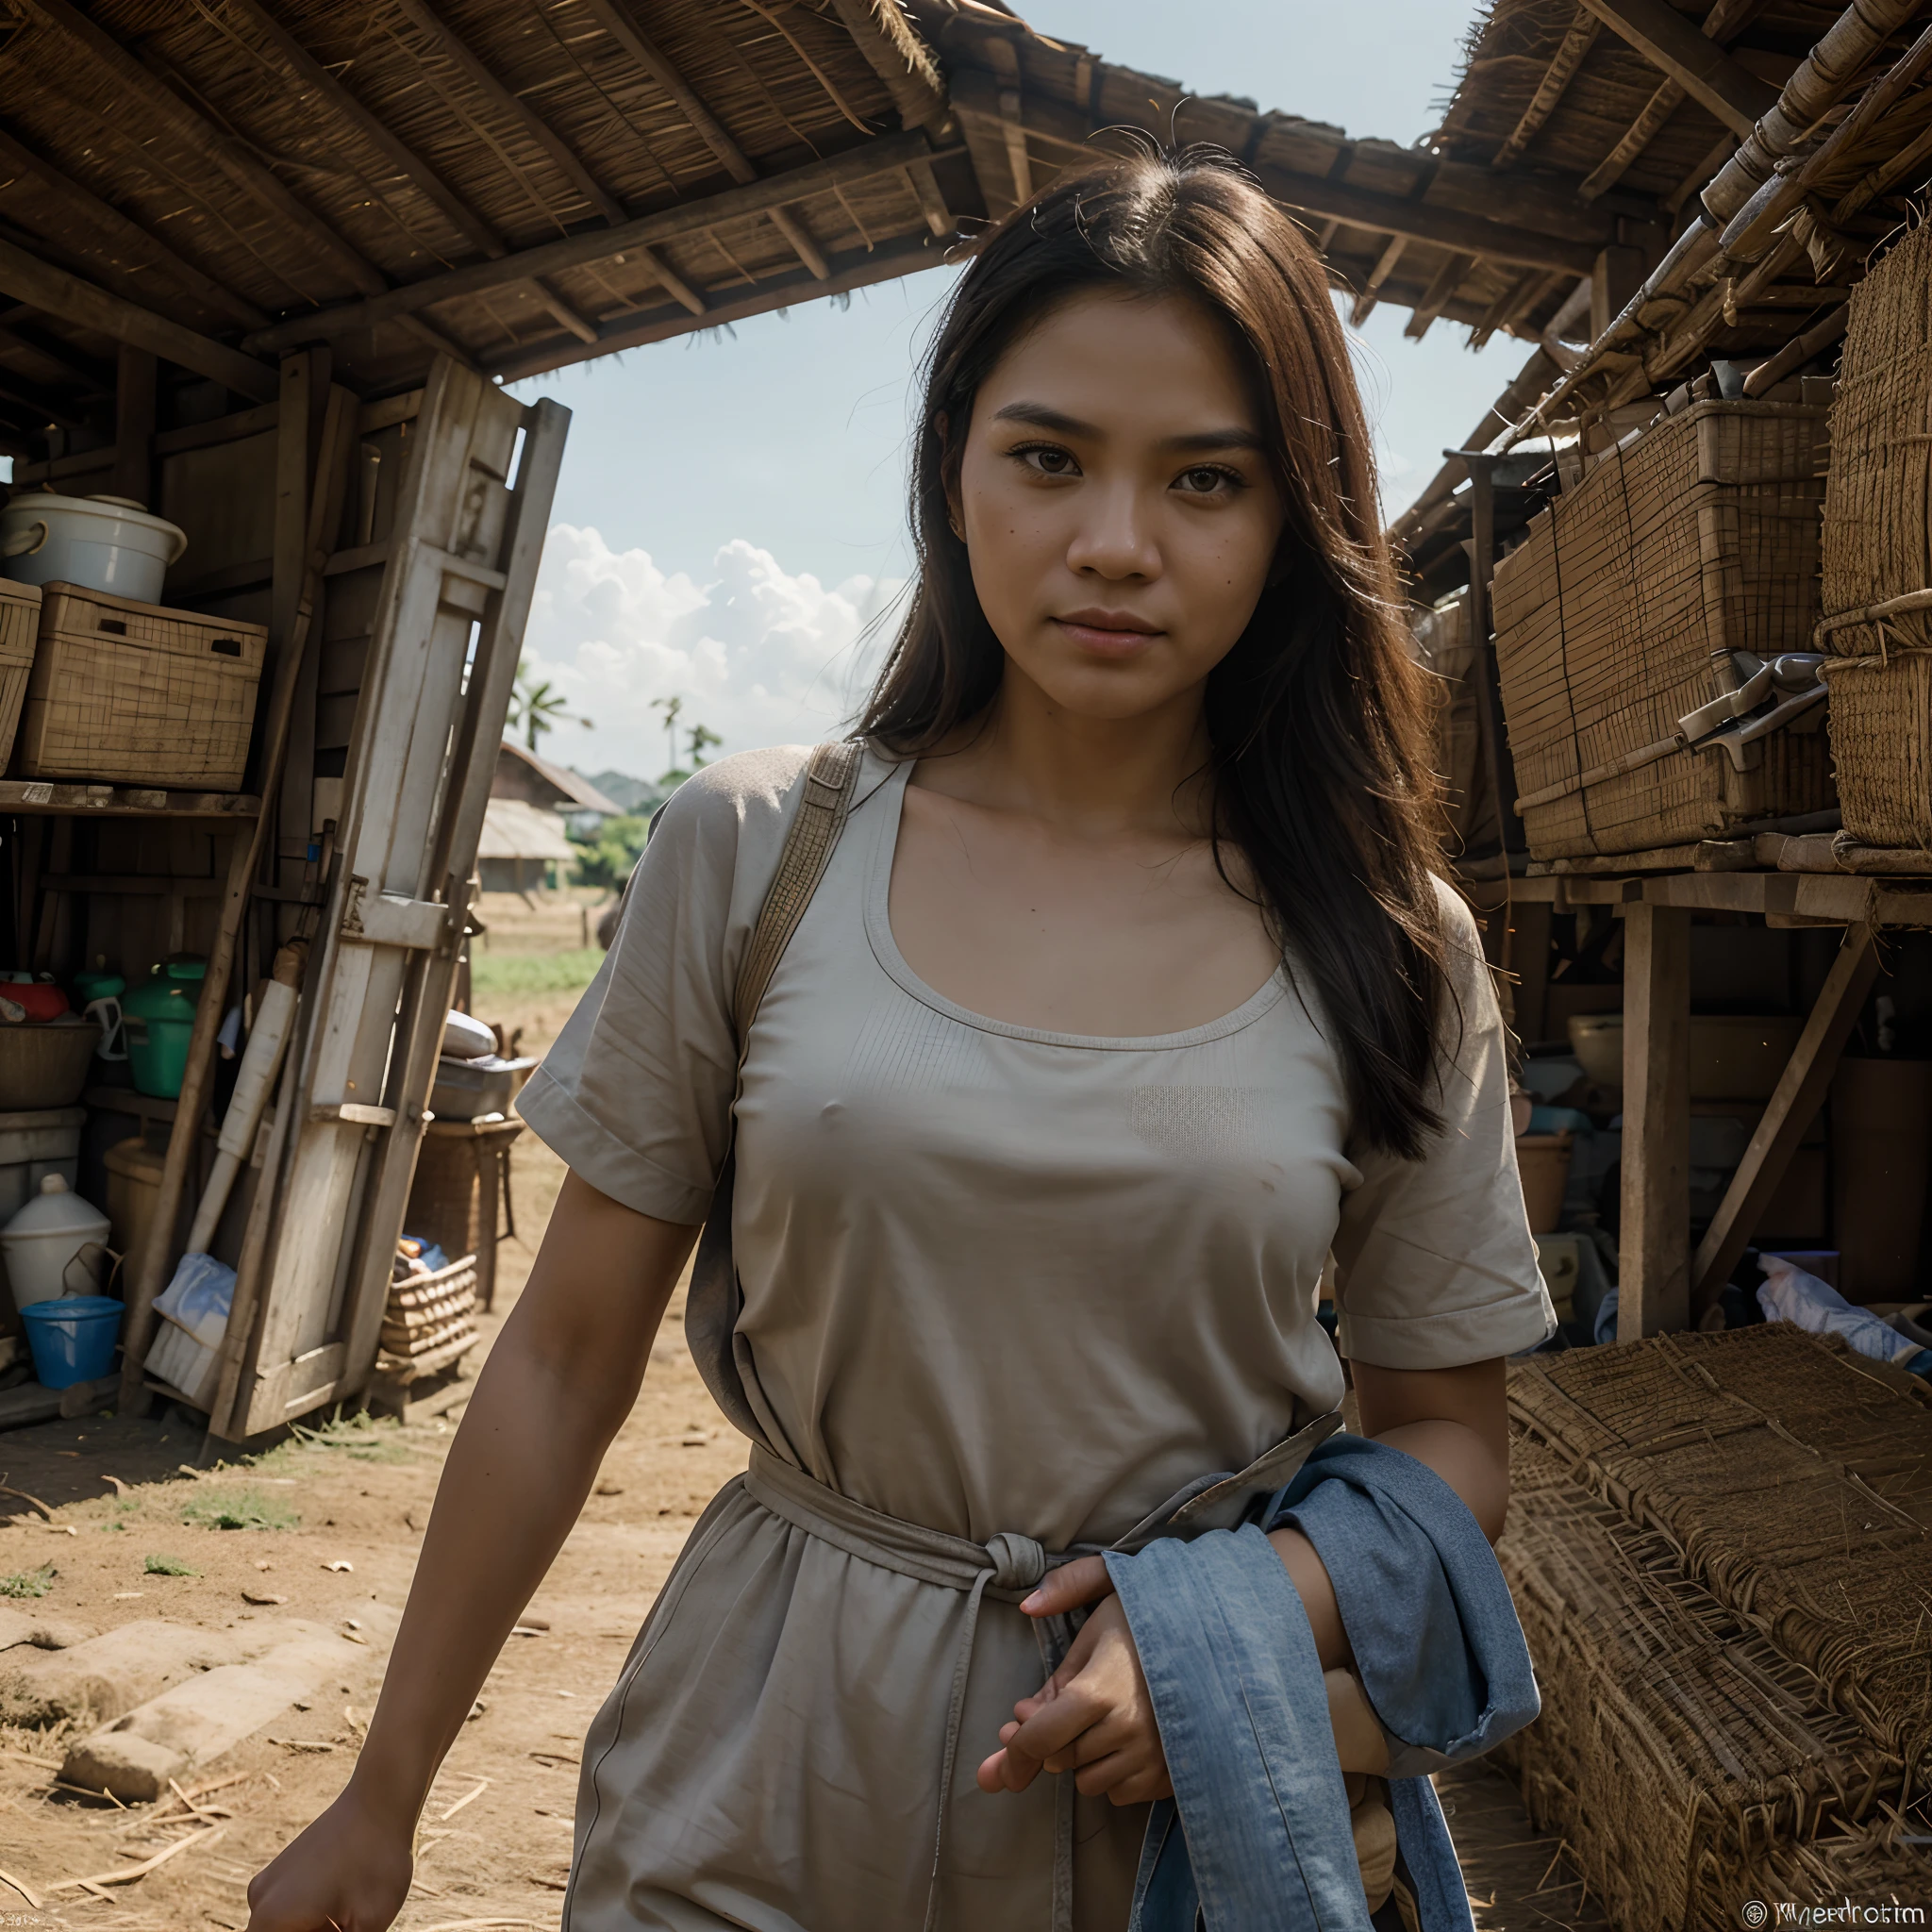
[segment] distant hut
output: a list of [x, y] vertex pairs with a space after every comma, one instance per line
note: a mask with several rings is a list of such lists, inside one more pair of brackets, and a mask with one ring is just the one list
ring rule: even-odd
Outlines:
[[575, 774], [553, 765], [508, 739], [501, 746], [478, 847], [478, 874], [483, 891], [525, 892], [563, 882], [559, 867], [569, 867], [580, 855], [569, 837], [569, 823], [579, 818], [591, 826], [620, 812], [617, 805]]

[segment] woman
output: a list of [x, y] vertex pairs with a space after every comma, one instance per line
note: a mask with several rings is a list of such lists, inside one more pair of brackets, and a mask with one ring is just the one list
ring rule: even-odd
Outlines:
[[[731, 994], [804, 786], [804, 752], [752, 753], [708, 768], [676, 793], [632, 883], [618, 943], [522, 1104], [572, 1170], [526, 1291], [496, 1345], [452, 1450], [382, 1701], [349, 1788], [254, 1884], [253, 1932], [376, 1932], [401, 1905], [422, 1800], [502, 1641], [562, 1541], [639, 1387], [655, 1331], [729, 1158], [737, 1176], [728, 1229], [742, 1301], [724, 1374], [762, 1445], [696, 1527], [585, 1748], [568, 1928], [1045, 1926], [1055, 1865], [1057, 1773], [1072, 1774], [1074, 1924], [1123, 1928], [1146, 1806], [1168, 1783], [1130, 1633], [1095, 1558], [982, 1593], [874, 1559], [854, 1516], [917, 1546], [1063, 1551], [1107, 1545], [1203, 1473], [1240, 1469], [1341, 1401], [1342, 1370], [1313, 1312], [1326, 1257], [1364, 1428], [1446, 1478], [1493, 1541], [1507, 1494], [1501, 1360], [1551, 1328], [1513, 1166], [1502, 1029], [1468, 915], [1430, 873], [1434, 796], [1358, 404], [1321, 264], [1292, 223], [1224, 157], [1138, 157], [1053, 189], [993, 232], [958, 287], [932, 354], [915, 458], [917, 595], [868, 708], [852, 813], [739, 1052]], [[1348, 1660], [1329, 1578], [1302, 1535], [1274, 1536], [1328, 1669]], [[1092, 1609], [1043, 1695], [1041, 1626], [1085, 1601]]]

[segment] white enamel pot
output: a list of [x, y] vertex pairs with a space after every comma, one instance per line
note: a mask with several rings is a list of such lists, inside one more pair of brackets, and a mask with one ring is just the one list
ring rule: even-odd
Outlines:
[[151, 605], [160, 602], [166, 571], [186, 551], [187, 536], [179, 527], [125, 499], [100, 496], [75, 497], [36, 490], [14, 496], [0, 516], [0, 568], [12, 580], [38, 585], [59, 582]]

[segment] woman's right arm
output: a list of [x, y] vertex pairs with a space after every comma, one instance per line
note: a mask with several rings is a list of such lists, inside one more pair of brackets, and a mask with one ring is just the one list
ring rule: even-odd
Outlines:
[[512, 1627], [575, 1524], [608, 1443], [634, 1405], [658, 1324], [698, 1229], [650, 1218], [618, 1204], [572, 1174], [566, 1179], [526, 1286], [494, 1343], [451, 1447], [380, 1698], [353, 1775], [340, 1797], [252, 1881], [248, 1932], [385, 1932], [408, 1896], [415, 1825], [432, 1782]]

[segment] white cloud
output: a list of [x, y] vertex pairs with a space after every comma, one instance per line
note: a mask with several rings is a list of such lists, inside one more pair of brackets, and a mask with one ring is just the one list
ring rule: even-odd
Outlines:
[[788, 575], [771, 554], [740, 538], [720, 548], [702, 582], [683, 571], [669, 575], [641, 549], [612, 551], [597, 529], [558, 523], [549, 530], [524, 648], [534, 675], [553, 680], [575, 713], [593, 721], [591, 729], [562, 723], [542, 740], [543, 755], [590, 772], [611, 768], [653, 778], [666, 767], [669, 751], [661, 715], [650, 708], [653, 699], [682, 697], [681, 730], [701, 723], [723, 737], [724, 753], [786, 742], [812, 742], [830, 735], [858, 701], [884, 648], [899, 581], [859, 575], [827, 589], [810, 575]]

